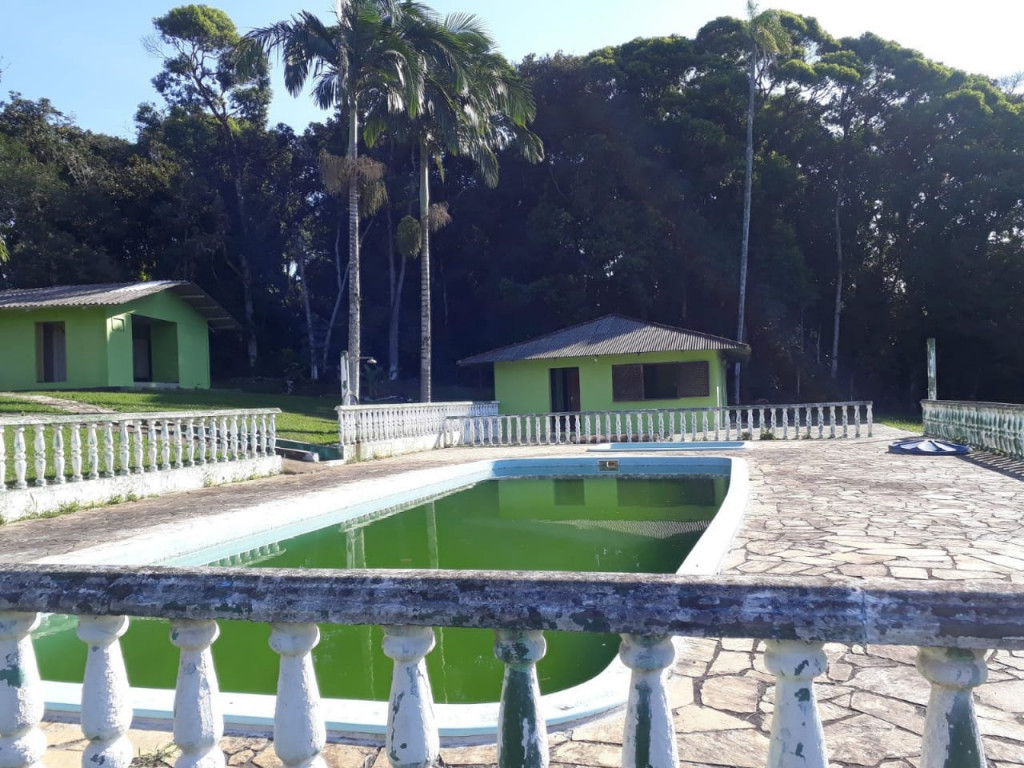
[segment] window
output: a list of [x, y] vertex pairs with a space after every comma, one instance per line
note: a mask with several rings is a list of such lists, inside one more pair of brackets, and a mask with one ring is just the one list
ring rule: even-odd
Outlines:
[[66, 363], [65, 324], [61, 322], [44, 322], [35, 324], [36, 332], [36, 355], [37, 381], [44, 383], [64, 382], [67, 378]]
[[613, 402], [669, 399], [707, 397], [710, 393], [709, 363], [705, 360], [695, 362], [655, 363], [612, 366]]

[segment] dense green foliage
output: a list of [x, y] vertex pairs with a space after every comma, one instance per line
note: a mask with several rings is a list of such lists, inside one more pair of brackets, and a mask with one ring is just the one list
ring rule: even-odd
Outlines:
[[[749, 259], [744, 334], [754, 350], [742, 380], [742, 400], [786, 401], [855, 396], [901, 408], [924, 396], [924, 339], [938, 337], [940, 397], [1021, 401], [1024, 360], [1019, 296], [1024, 295], [1024, 108], [1019, 97], [986, 78], [949, 69], [872, 35], [834, 41], [813, 19], [778, 13], [791, 45], [756, 68]], [[439, 143], [429, 182], [432, 201], [445, 202], [452, 221], [430, 239], [434, 374], [439, 384], [479, 384], [487, 373], [455, 367], [458, 358], [611, 312], [735, 337], [740, 266], [750, 47], [744, 21], [722, 18], [708, 24], [693, 38], [641, 39], [581, 56], [528, 57], [517, 68], [537, 107], [531, 129], [544, 144], [542, 163], [502, 152], [500, 184], [485, 185], [472, 162]], [[167, 277], [195, 280], [245, 324], [253, 342], [223, 334], [214, 339], [216, 376], [245, 374], [252, 355], [258, 372], [295, 379], [311, 372], [311, 357], [324, 377], [347, 346], [344, 276], [349, 228], [346, 197], [327, 194], [321, 174], [320, 154], [346, 155], [349, 122], [344, 103], [302, 133], [264, 125], [269, 83], [263, 70], [233, 70], [237, 32], [223, 13], [192, 5], [157, 19], [168, 62], [155, 84], [167, 105], [139, 108], [135, 141], [84, 132], [49, 103], [10, 96], [0, 111], [0, 288]], [[399, 246], [402, 217], [420, 218], [415, 133], [385, 124], [362, 155], [383, 165], [388, 201], [373, 214], [361, 208], [362, 353], [382, 361], [368, 376], [383, 379], [390, 325], [398, 322], [395, 368], [402, 378], [415, 379], [419, 354], [418, 289], [397, 279], [409, 256]], [[210, 66], [190, 72], [197, 48]]]

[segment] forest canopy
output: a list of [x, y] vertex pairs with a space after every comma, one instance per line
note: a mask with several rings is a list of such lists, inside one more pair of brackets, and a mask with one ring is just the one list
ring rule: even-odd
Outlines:
[[[742, 379], [741, 400], [802, 401], [853, 396], [904, 407], [924, 396], [926, 337], [938, 338], [941, 397], [1021, 402], [1024, 377], [1024, 313], [1016, 311], [1024, 293], [1024, 106], [1019, 92], [985, 77], [950, 69], [874, 34], [835, 40], [811, 18], [777, 12], [787, 43], [751, 65], [750, 20], [716, 18], [690, 39], [680, 36], [640, 39], [580, 56], [530, 56], [514, 66], [496, 57], [489, 76], [525, 97], [515, 114], [506, 102], [488, 104], [486, 155], [460, 150], [470, 138], [424, 127], [427, 114], [389, 109], [388, 75], [368, 77], [361, 99], [337, 99], [303, 132], [265, 124], [272, 80], [265, 52], [247, 44], [226, 15], [206, 6], [185, 6], [155, 20], [155, 41], [166, 62], [153, 87], [162, 104], [139, 106], [134, 140], [84, 131], [46, 99], [30, 101], [13, 92], [0, 103], [0, 288], [160, 279], [194, 280], [244, 324], [245, 335], [216, 337], [215, 375], [337, 379], [338, 353], [349, 347], [347, 274], [350, 234], [361, 247], [361, 354], [379, 360], [373, 384], [420, 377], [420, 291], [432, 294], [433, 374], [438, 387], [481, 385], [480, 372], [455, 367], [460, 358], [612, 312], [736, 338], [750, 73], [754, 73], [753, 153], [744, 340], [754, 349]], [[350, 147], [353, 108], [359, 114], [358, 161], [331, 166]], [[425, 285], [418, 278], [424, 238], [430, 238]], [[476, 66], [491, 52], [482, 42], [471, 54]], [[358, 216], [346, 190], [358, 182]]]

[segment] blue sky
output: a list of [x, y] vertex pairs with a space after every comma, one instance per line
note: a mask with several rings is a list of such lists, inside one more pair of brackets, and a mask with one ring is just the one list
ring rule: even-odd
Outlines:
[[[142, 39], [153, 32], [152, 19], [183, 3], [172, 0], [0, 0], [0, 93], [18, 91], [28, 98], [47, 98], [86, 129], [129, 137], [134, 134], [133, 115], [139, 102], [161, 103], [150, 83], [161, 63], [143, 50]], [[1019, 0], [973, 0], [970, 4], [939, 0], [782, 0], [778, 3], [760, 2], [761, 7], [776, 7], [819, 18], [825, 29], [835, 36], [857, 35], [867, 30], [921, 51], [934, 60], [997, 78], [1024, 70], [1024, 48], [1018, 40], [1024, 25], [1024, 3]], [[514, 61], [529, 53], [582, 53], [639, 37], [677, 34], [692, 36], [705, 22], [722, 15], [743, 16], [746, 0], [649, 0], [645, 3], [596, 0], [427, 0], [428, 5], [442, 13], [461, 11], [475, 13], [485, 21], [503, 53]], [[206, 0], [227, 12], [242, 32], [280, 20], [302, 9], [330, 15], [332, 0]], [[324, 117], [305, 97], [290, 98], [275, 75], [271, 123], [286, 122], [300, 130], [310, 121]]]

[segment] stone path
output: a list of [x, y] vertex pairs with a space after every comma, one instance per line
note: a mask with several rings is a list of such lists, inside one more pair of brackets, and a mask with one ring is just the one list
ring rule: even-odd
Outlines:
[[0, 392], [0, 397], [35, 403], [73, 414], [99, 414], [116, 413], [116, 411], [96, 405], [48, 395], [34, 394], [28, 394], [21, 392]]
[[[751, 498], [747, 515], [723, 572], [848, 577], [887, 576], [900, 579], [1023, 581], [1024, 577], [1024, 465], [983, 454], [970, 458], [895, 456], [884, 451], [898, 433], [878, 427], [873, 439], [755, 443], [740, 455], [750, 464]], [[829, 669], [816, 686], [832, 768], [919, 768], [924, 709], [930, 689], [913, 668], [914, 648], [891, 646], [827, 646]], [[690, 640], [685, 645], [667, 679], [683, 768], [765, 766], [773, 696], [772, 679], [764, 669], [761, 644], [754, 640]], [[21, 561], [76, 548], [182, 516], [200, 517], [208, 511], [411, 469], [509, 454], [507, 449], [460, 449], [429, 453], [132, 503], [58, 519], [10, 524], [0, 535], [0, 558]], [[977, 689], [978, 716], [991, 768], [1024, 768], [1024, 652], [997, 652], [990, 662], [989, 682]], [[622, 713], [551, 735], [551, 766], [617, 766], [621, 764]], [[81, 765], [82, 734], [75, 724], [48, 723], [48, 766]], [[279, 765], [268, 739], [231, 736], [222, 743], [231, 765], [271, 768]], [[330, 744], [324, 754], [329, 766], [387, 768], [381, 744]], [[496, 759], [494, 745], [445, 748], [441, 757], [449, 766], [492, 766]], [[172, 740], [167, 732], [138, 730], [132, 733], [133, 744], [156, 764], [157, 750]], [[569, 453], [569, 449], [528, 449], [530, 454]]]

